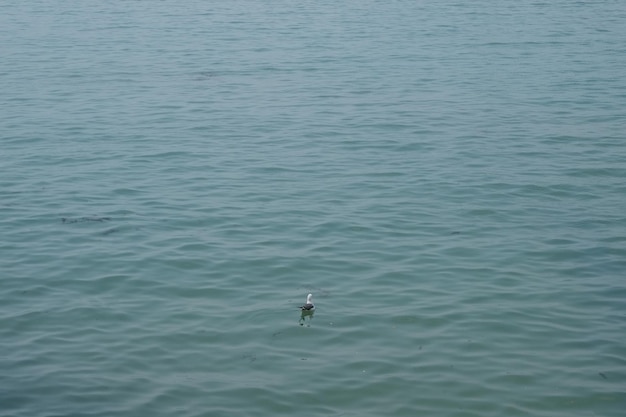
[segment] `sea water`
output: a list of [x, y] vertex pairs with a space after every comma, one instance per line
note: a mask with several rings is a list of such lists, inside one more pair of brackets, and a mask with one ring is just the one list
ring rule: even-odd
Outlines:
[[[3, 0], [0, 11], [0, 417], [103, 416], [551, 416], [624, 416], [626, 407], [626, 4], [622, 0], [590, 1], [271, 0], [105, 1]], [[316, 313], [302, 317], [299, 307], [312, 292]]]

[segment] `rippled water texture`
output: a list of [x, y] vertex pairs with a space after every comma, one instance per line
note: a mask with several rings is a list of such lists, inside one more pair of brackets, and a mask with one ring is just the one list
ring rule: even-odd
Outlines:
[[[619, 417], [626, 411], [626, 164], [626, 7], [623, 1], [306, 1], [7, 1], [0, 2], [0, 406], [0, 417], [105, 416], [448, 416]], [[309, 292], [314, 294], [316, 314], [302, 317], [299, 309]]]

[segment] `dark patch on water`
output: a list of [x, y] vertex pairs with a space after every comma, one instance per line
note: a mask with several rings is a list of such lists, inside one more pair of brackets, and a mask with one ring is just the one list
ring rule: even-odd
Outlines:
[[606, 375], [604, 373], [600, 372], [598, 373], [603, 379], [607, 380], [608, 379]]
[[120, 230], [118, 227], [114, 227], [116, 228], [112, 228], [108, 229], [101, 233], [102, 234], [100, 235], [107, 236]]
[[256, 361], [257, 358], [256, 355], [248, 354], [244, 355], [241, 357], [249, 362], [253, 362]]
[[216, 73], [211, 71], [200, 71], [202, 72], [198, 72], [196, 77], [195, 78], [196, 81], [203, 81], [211, 79], [215, 77], [216, 77]]
[[112, 219], [109, 217], [100, 217], [94, 216], [92, 217], [68, 218], [61, 218], [62, 223], [68, 223], [68, 224], [72, 223], [93, 222], [102, 222], [109, 221]]

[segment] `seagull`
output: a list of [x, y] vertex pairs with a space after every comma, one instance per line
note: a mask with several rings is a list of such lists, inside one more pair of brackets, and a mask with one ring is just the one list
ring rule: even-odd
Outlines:
[[315, 307], [312, 301], [312, 294], [308, 294], [306, 301], [306, 303], [299, 308], [304, 312], [305, 311], [311, 311], [315, 310]]

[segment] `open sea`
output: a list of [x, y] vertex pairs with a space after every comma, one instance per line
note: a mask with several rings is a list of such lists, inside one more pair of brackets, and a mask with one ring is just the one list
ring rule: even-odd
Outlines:
[[[220, 417], [224, 416], [391, 417], [622, 417], [626, 415], [626, 1], [450, 0], [107, 0], [0, 0], [0, 417]], [[313, 315], [300, 315], [308, 292], [317, 306]]]

